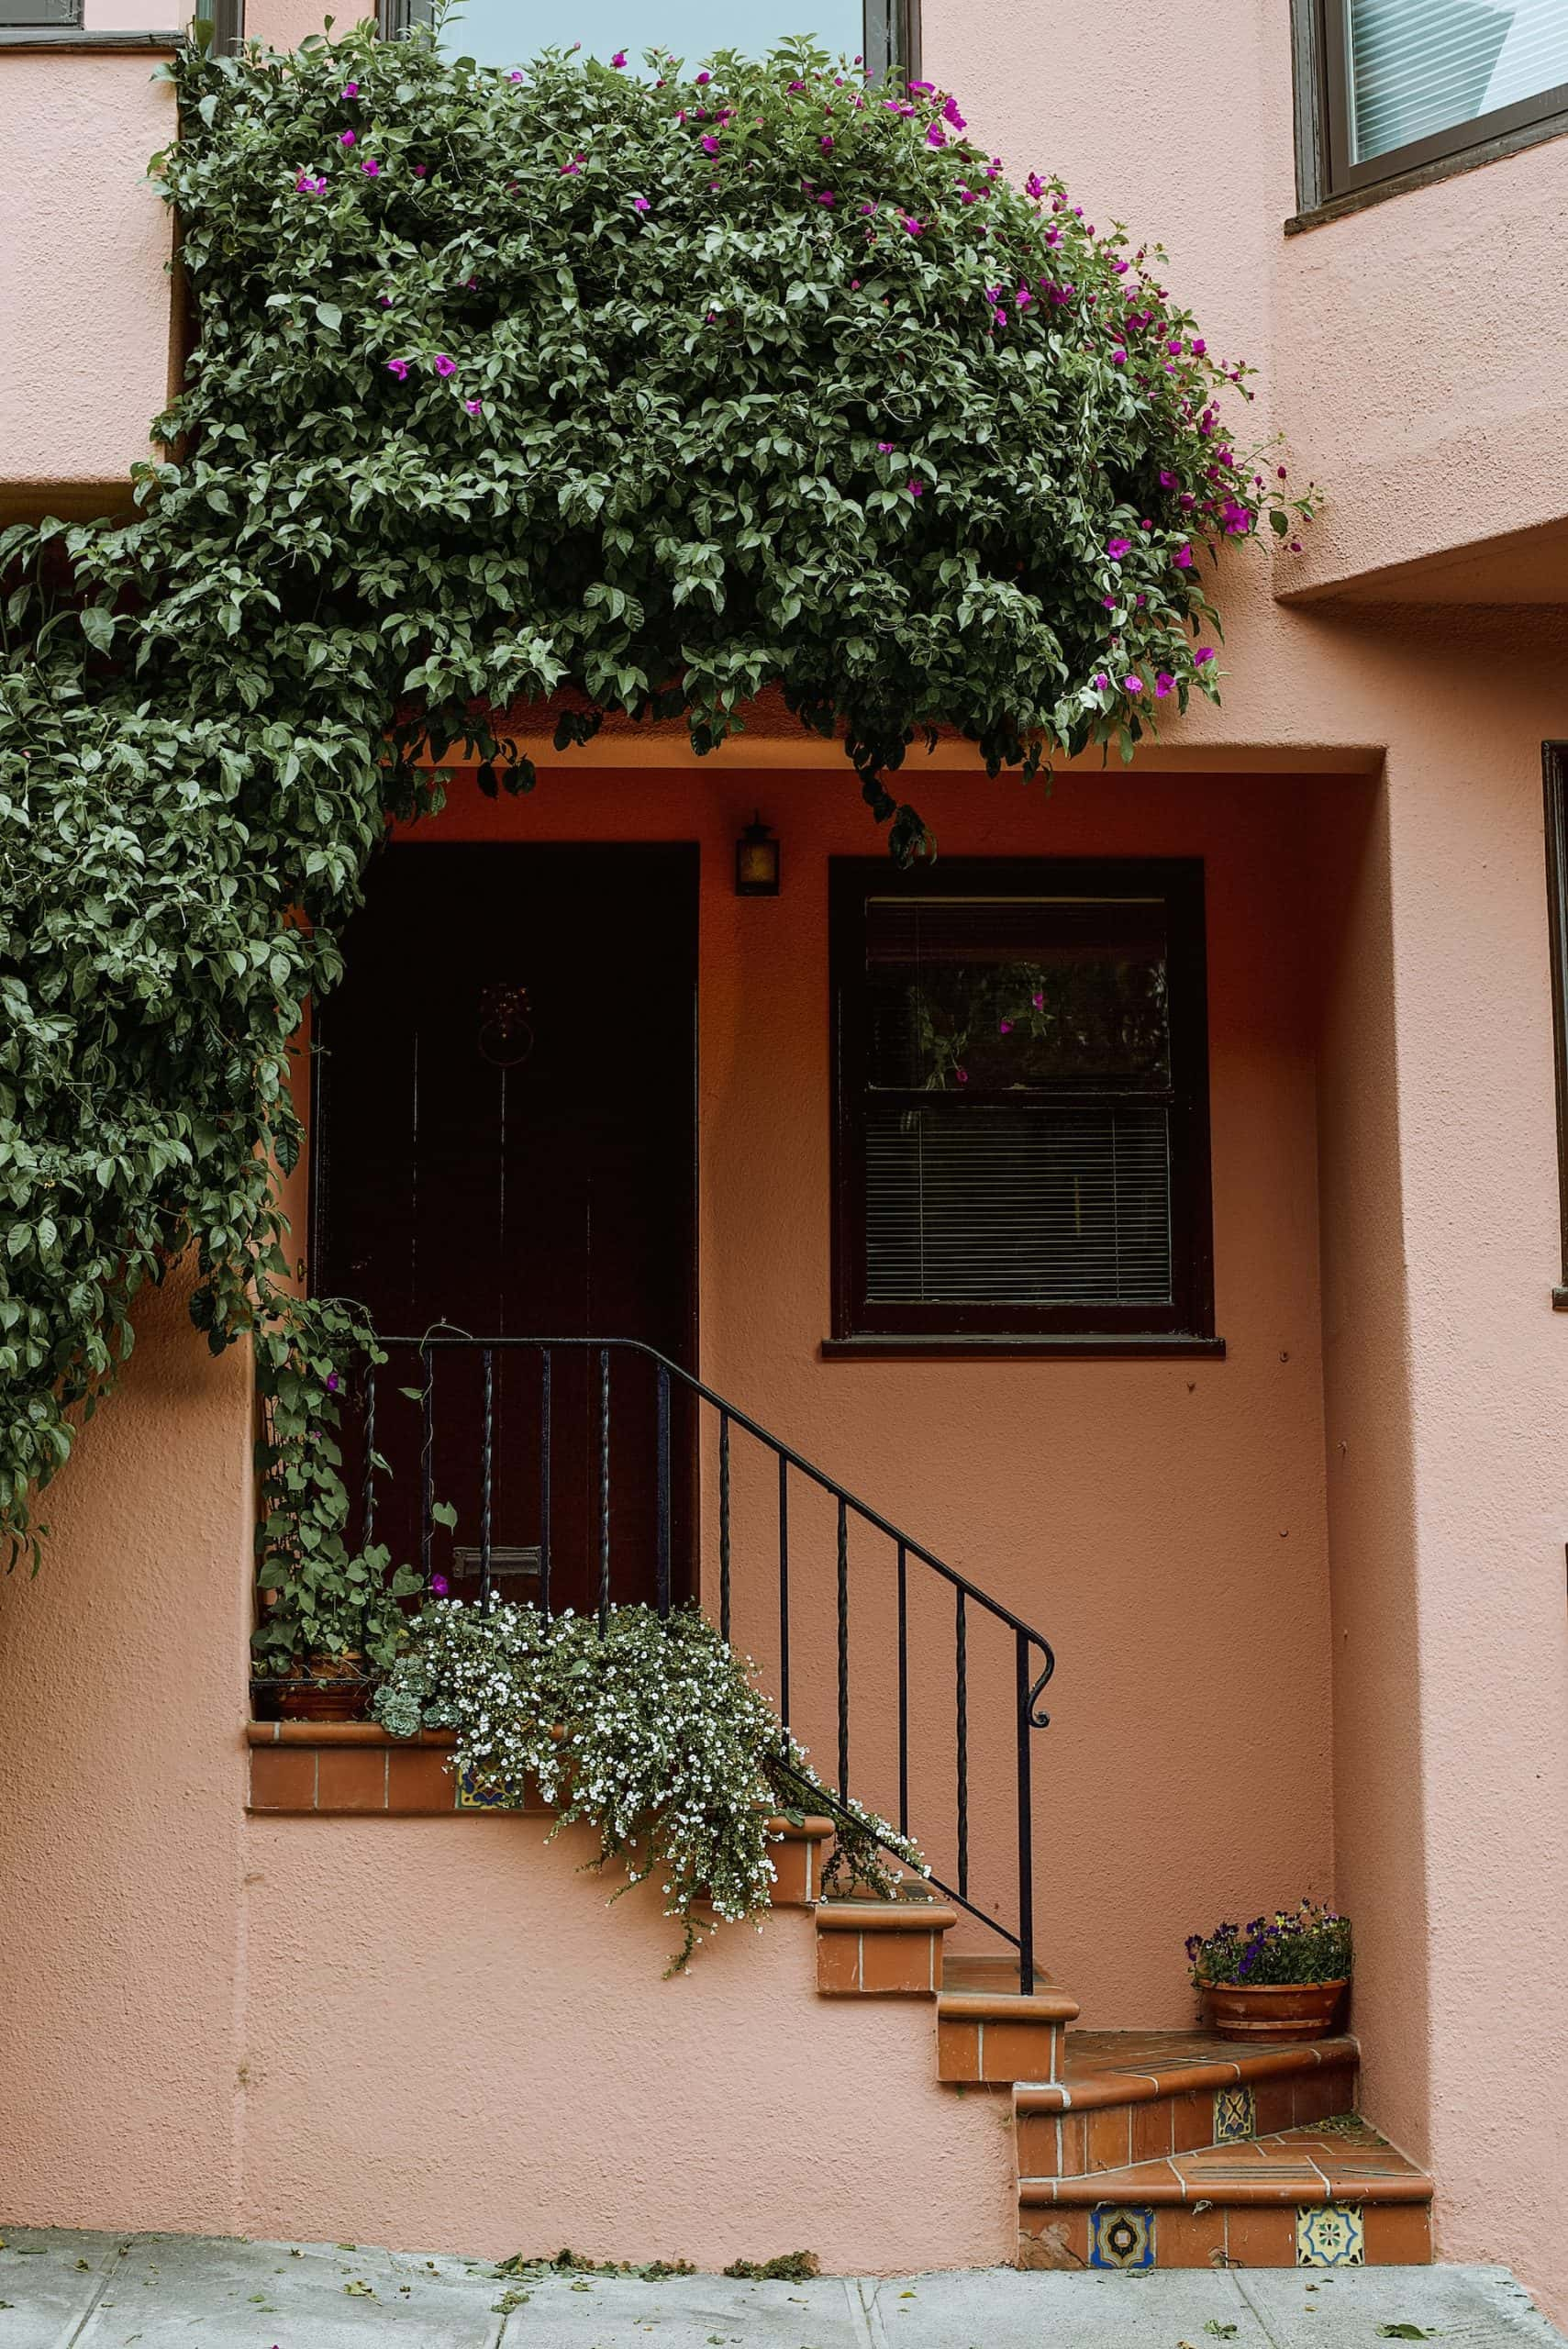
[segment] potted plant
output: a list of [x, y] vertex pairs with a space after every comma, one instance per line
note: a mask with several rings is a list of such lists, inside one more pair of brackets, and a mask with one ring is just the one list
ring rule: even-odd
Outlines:
[[[262, 1426], [256, 1454], [261, 1502], [256, 1537], [261, 1617], [252, 1637], [257, 1698], [294, 1720], [350, 1720], [365, 1716], [372, 1693], [406, 1640], [408, 1622], [400, 1601], [424, 1590], [423, 1575], [406, 1564], [394, 1570], [385, 1544], [353, 1545], [350, 1538], [351, 1503], [341, 1472], [340, 1413], [350, 1362], [384, 1360], [360, 1310], [339, 1300], [281, 1300], [255, 1331]], [[385, 1464], [373, 1453], [373, 1474]]]
[[1350, 1920], [1318, 1903], [1304, 1900], [1296, 1910], [1254, 1920], [1245, 1927], [1223, 1922], [1209, 1934], [1190, 1936], [1185, 1945], [1193, 1982], [1200, 1992], [1207, 2023], [1222, 2038], [1265, 2043], [1318, 2037], [1332, 2030], [1353, 1970]]

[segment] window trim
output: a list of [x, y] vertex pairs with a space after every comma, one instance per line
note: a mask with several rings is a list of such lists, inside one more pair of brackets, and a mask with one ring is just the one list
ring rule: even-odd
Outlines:
[[[917, 77], [920, 70], [920, 0], [862, 0], [863, 49], [868, 72], [873, 76], [895, 70], [907, 77]], [[376, 0], [377, 28], [383, 39], [403, 38], [415, 24], [428, 21], [432, 0]]]
[[1298, 214], [1291, 228], [1311, 225], [1310, 216], [1320, 212], [1326, 217], [1490, 161], [1540, 139], [1568, 132], [1568, 82], [1358, 163], [1350, 162], [1349, 47], [1344, 0], [1293, 0], [1293, 27], [1296, 59]]
[[864, 935], [867, 898], [888, 890], [891, 871], [885, 858], [831, 858], [828, 864], [831, 1158], [831, 1335], [820, 1346], [824, 1358], [931, 1354], [1223, 1354], [1224, 1343], [1215, 1336], [1205, 884], [1202, 858], [1108, 859], [962, 858], [916, 869], [897, 881], [914, 896], [1016, 896], [1022, 892], [1159, 896], [1168, 907], [1172, 1053], [1172, 1306], [1045, 1307], [976, 1305], [872, 1307], [865, 1297], [864, 1138]]

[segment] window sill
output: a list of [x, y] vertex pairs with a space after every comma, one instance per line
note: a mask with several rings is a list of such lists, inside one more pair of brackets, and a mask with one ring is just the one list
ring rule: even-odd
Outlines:
[[69, 50], [75, 53], [157, 53], [172, 55], [184, 44], [186, 35], [175, 28], [139, 31], [99, 31], [70, 27], [0, 27], [0, 50], [28, 51]]
[[1289, 217], [1283, 224], [1286, 237], [1302, 234], [1358, 213], [1382, 202], [1489, 164], [1551, 139], [1568, 134], [1568, 119], [1556, 116], [1496, 136], [1472, 148], [1436, 159], [1362, 187], [1346, 190]]
[[1225, 1339], [1158, 1333], [1146, 1335], [1079, 1333], [1042, 1334], [1015, 1336], [862, 1335], [846, 1338], [826, 1338], [819, 1341], [819, 1358], [824, 1361], [847, 1360], [951, 1358], [1029, 1359], [1224, 1359], [1227, 1351]]

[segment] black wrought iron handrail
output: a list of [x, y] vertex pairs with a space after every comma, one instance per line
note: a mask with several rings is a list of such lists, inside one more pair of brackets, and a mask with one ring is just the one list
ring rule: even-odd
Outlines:
[[[676, 1386], [717, 1414], [719, 1629], [730, 1639], [733, 1554], [731, 1452], [736, 1431], [760, 1444], [777, 1463], [777, 1553], [780, 1714], [787, 1729], [791, 1715], [790, 1478], [799, 1475], [832, 1499], [836, 1515], [837, 1798], [826, 1787], [827, 1808], [845, 1815], [851, 1798], [851, 1588], [849, 1531], [851, 1519], [883, 1535], [895, 1548], [897, 1633], [898, 1832], [910, 1838], [909, 1570], [912, 1562], [942, 1580], [953, 1595], [956, 1884], [932, 1873], [931, 1884], [1017, 1951], [1021, 1989], [1035, 1984], [1031, 1733], [1050, 1725], [1039, 1701], [1055, 1670], [1055, 1653], [1044, 1635], [704, 1381], [641, 1341], [621, 1338], [505, 1336], [481, 1338], [442, 1325], [420, 1336], [380, 1338], [388, 1354], [413, 1353], [420, 1360], [420, 1555], [428, 1578], [432, 1565], [435, 1522], [435, 1356], [454, 1352], [480, 1358], [483, 1380], [479, 1523], [479, 1592], [487, 1602], [493, 1585], [495, 1356], [526, 1352], [539, 1361], [538, 1604], [550, 1614], [554, 1360], [559, 1353], [583, 1356], [595, 1368], [597, 1608], [601, 1630], [606, 1627], [611, 1601], [612, 1517], [612, 1361], [633, 1356], [651, 1365], [655, 1383], [655, 1604], [662, 1619], [672, 1609], [672, 1393]], [[1017, 1930], [972, 1898], [970, 1876], [970, 1610], [978, 1610], [1013, 1636], [1011, 1705], [1016, 1751]], [[366, 1542], [375, 1538], [376, 1375], [367, 1369], [364, 1384], [365, 1452], [363, 1517]]]

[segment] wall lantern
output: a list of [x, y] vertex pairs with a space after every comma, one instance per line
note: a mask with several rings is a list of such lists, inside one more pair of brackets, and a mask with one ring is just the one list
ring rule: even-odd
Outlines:
[[779, 895], [781, 861], [780, 843], [758, 814], [741, 834], [736, 844], [735, 894], [740, 896], [771, 896]]

